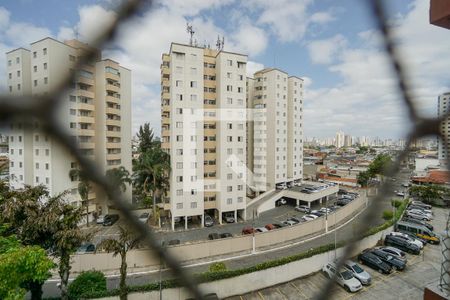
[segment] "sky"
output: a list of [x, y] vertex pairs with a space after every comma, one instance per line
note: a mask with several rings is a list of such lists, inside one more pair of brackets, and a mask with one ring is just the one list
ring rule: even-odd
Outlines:
[[[251, 74], [264, 67], [275, 67], [305, 79], [304, 119], [304, 132], [307, 137], [329, 137], [341, 130], [354, 136], [377, 136], [385, 138], [399, 138], [405, 135], [410, 125], [403, 108], [390, 65], [382, 49], [381, 40], [365, 1], [357, 0], [245, 0], [156, 0], [152, 7], [141, 10], [138, 15], [121, 26], [117, 38], [103, 50], [103, 57], [113, 59], [132, 70], [132, 89], [133, 133], [145, 122], [150, 123], [158, 135], [160, 131], [160, 72], [161, 54], [168, 52], [171, 42], [187, 43], [186, 22], [192, 23], [198, 43], [214, 46], [218, 35], [225, 37], [225, 50], [248, 54], [247, 74]], [[429, 0], [397, 0], [387, 2], [389, 10], [389, 22], [394, 30], [395, 40], [406, 68], [410, 85], [421, 115], [436, 116], [437, 98], [440, 93], [450, 91], [450, 31], [429, 24]], [[48, 36], [61, 40], [76, 38], [89, 43], [97, 33], [114, 19], [118, 0], [65, 1], [57, 0], [2, 0], [0, 4], [0, 51], [4, 53], [18, 47], [28, 48], [30, 43]], [[4, 90], [6, 83], [6, 55], [0, 55], [0, 88]]]

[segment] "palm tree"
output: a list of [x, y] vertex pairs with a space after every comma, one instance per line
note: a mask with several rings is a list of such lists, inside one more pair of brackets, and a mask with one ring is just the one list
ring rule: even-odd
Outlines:
[[143, 126], [141, 125], [137, 134], [137, 137], [139, 141], [138, 149], [140, 153], [143, 153], [155, 147], [156, 143], [155, 139], [154, 141], [154, 135], [152, 127], [151, 129], [149, 123], [145, 123]]
[[137, 235], [128, 228], [119, 226], [119, 231], [120, 231], [118, 239], [114, 239], [112, 238], [104, 240], [98, 244], [97, 249], [103, 249], [110, 254], [112, 252], [114, 256], [120, 255], [121, 259], [120, 275], [119, 294], [121, 300], [127, 300], [127, 287], [126, 283], [127, 271], [127, 261], [126, 259], [128, 251], [138, 247], [140, 239]]
[[127, 187], [126, 183], [130, 184], [131, 182], [130, 174], [128, 170], [127, 171], [125, 167], [121, 166], [122, 167], [110, 169], [106, 171], [106, 175], [107, 177], [114, 187], [116, 187], [122, 191], [123, 192], [125, 192]]
[[91, 190], [91, 186], [89, 180], [88, 180], [86, 175], [82, 170], [78, 169], [71, 169], [69, 173], [69, 177], [73, 180], [72, 181], [77, 179], [79, 180], [78, 187], [78, 192], [81, 198], [82, 202], [82, 204], [86, 206], [86, 225], [89, 226], [89, 191]]
[[162, 149], [156, 147], [141, 154], [141, 155], [135, 164], [135, 176], [134, 180], [136, 185], [141, 188], [142, 193], [148, 198], [151, 194], [153, 197], [153, 217], [156, 217], [156, 203], [157, 197], [164, 193], [167, 189], [168, 185], [168, 177], [170, 170], [170, 166], [169, 155], [161, 150]]

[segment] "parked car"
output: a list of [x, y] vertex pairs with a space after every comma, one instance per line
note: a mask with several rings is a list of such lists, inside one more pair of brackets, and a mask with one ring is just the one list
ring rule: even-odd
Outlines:
[[324, 215], [325, 214], [318, 210], [312, 210], [310, 213], [310, 215], [316, 215], [314, 216], [320, 217]]
[[286, 205], [285, 204], [287, 203], [286, 199], [282, 198], [280, 199], [275, 202], [276, 206]]
[[337, 283], [343, 287], [346, 291], [351, 292], [355, 292], [361, 289], [362, 287], [361, 282], [353, 276], [351, 272], [349, 270], [345, 269], [342, 270], [338, 272], [334, 263], [327, 263], [322, 269], [323, 272], [330, 278], [335, 278]]
[[371, 283], [371, 275], [356, 263], [352, 261], [349, 260], [344, 263], [344, 267], [350, 271], [356, 279], [357, 279], [364, 285], [370, 285]]
[[406, 262], [397, 258], [392, 255], [378, 249], [375, 249], [370, 251], [371, 252], [377, 256], [383, 261], [388, 264], [391, 265], [394, 270], [400, 270], [400, 271], [404, 270], [406, 266]]
[[406, 264], [407, 260], [406, 253], [398, 248], [386, 246], [383, 246], [375, 248], [381, 251], [385, 252], [405, 262]]
[[146, 224], [148, 222], [150, 214], [145, 212], [140, 215], [138, 220], [143, 223]]
[[412, 223], [424, 226], [428, 229], [432, 231], [433, 231], [434, 227], [430, 224], [425, 221], [420, 220], [416, 219], [406, 216], [405, 215], [402, 219], [402, 221], [410, 223]]
[[298, 223], [291, 220], [287, 220], [282, 223], [284, 226], [284, 227], [288, 226], [292, 226], [298, 224]]
[[412, 206], [413, 205], [420, 206], [426, 209], [431, 210], [432, 210], [432, 206], [428, 204], [426, 204], [421, 201], [411, 201]]
[[96, 224], [102, 224], [104, 223], [105, 215], [99, 215], [96, 220]]
[[165, 240], [162, 244], [163, 247], [175, 245], [179, 245], [180, 244], [180, 240], [178, 239], [171, 239], [173, 240], [166, 241]]
[[90, 243], [84, 243], [77, 249], [76, 254], [82, 254], [91, 253], [95, 252], [96, 248], [94, 244]]
[[265, 232], [269, 232], [267, 231], [269, 230], [264, 227], [259, 227], [254, 230], [259, 233]]
[[388, 234], [390, 235], [397, 236], [406, 240], [407, 240], [416, 245], [421, 249], [423, 249], [424, 245], [424, 243], [419, 240], [418, 239], [413, 237], [406, 233], [395, 231]]
[[396, 225], [396, 229], [401, 232], [408, 233], [406, 234], [411, 234], [417, 237], [425, 240], [430, 243], [435, 244], [439, 244], [440, 242], [440, 238], [435, 233], [424, 226], [418, 224], [403, 222], [404, 221], [399, 221]]
[[103, 226], [111, 226], [120, 219], [118, 214], [108, 214], [110, 215], [106, 215], [104, 219]]
[[242, 229], [242, 234], [244, 235], [248, 234], [252, 234], [256, 231], [255, 230], [254, 228], [250, 226], [247, 226]]
[[204, 218], [204, 226], [206, 227], [210, 227], [214, 225], [214, 221], [212, 217], [209, 215], [205, 215]]
[[235, 223], [235, 221], [234, 214], [227, 214], [226, 213], [225, 218], [226, 223]]
[[369, 251], [361, 253], [358, 257], [358, 259], [360, 263], [368, 266], [376, 270], [381, 273], [388, 274], [392, 272], [392, 267], [386, 263], [384, 262], [378, 257]]
[[311, 214], [307, 215], [306, 215], [302, 217], [302, 220], [307, 221], [311, 221], [318, 218], [318, 216]]
[[417, 205], [411, 205], [413, 204], [409, 205], [407, 209], [409, 210], [416, 209], [421, 211], [427, 214], [433, 215], [433, 213], [431, 209], [427, 209], [421, 206]]
[[309, 213], [310, 209], [307, 205], [299, 205], [301, 206], [297, 206], [296, 205], [295, 210], [300, 212]]
[[416, 219], [426, 221], [430, 221], [431, 219], [431, 218], [427, 216], [422, 213], [416, 211], [408, 210], [406, 212], [406, 216]]
[[404, 197], [405, 195], [405, 193], [401, 192], [396, 192], [396, 195], [400, 197]]
[[281, 228], [287, 226], [285, 224], [281, 223], [273, 223], [270, 225], [273, 225], [276, 229]]
[[391, 235], [387, 235], [385, 238], [384, 243], [387, 246], [392, 246], [401, 250], [405, 251], [405, 252], [417, 255], [420, 254], [420, 248], [415, 244], [414, 244], [407, 240], [400, 237]]
[[208, 235], [208, 239], [211, 240], [220, 239], [220, 235], [217, 233], [212, 233]]
[[336, 205], [340, 206], [344, 206], [351, 202], [351, 200], [350, 199], [340, 198], [336, 201]]
[[296, 223], [297, 224], [303, 222], [301, 220], [295, 217], [291, 217], [286, 220], [288, 221], [292, 221]]
[[407, 208], [407, 212], [413, 212], [411, 213], [421, 214], [427, 217], [429, 219], [427, 220], [432, 220], [433, 218], [432, 214], [421, 209], [413, 208]]
[[323, 213], [324, 214], [329, 214], [333, 211], [332, 210], [331, 208], [323, 207], [319, 210], [319, 211]]
[[230, 233], [221, 233], [220, 236], [220, 238], [227, 238], [232, 237], [234, 236]]
[[275, 225], [271, 224], [267, 224], [266, 223], [265, 228], [270, 231], [271, 230], [276, 229]]

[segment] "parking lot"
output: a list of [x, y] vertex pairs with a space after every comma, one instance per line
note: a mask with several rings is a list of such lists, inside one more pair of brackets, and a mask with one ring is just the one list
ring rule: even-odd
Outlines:
[[[440, 245], [432, 245], [428, 244], [424, 249], [420, 255], [412, 255], [408, 254], [408, 261], [407, 268], [403, 271], [396, 271], [388, 275], [383, 275], [366, 266], [362, 267], [372, 275], [372, 284], [355, 293], [348, 293], [341, 286], [335, 285], [333, 286], [330, 299], [381, 299], [385, 300], [392, 299], [419, 299], [423, 298], [423, 291], [425, 286], [438, 282], [442, 257]], [[300, 278], [290, 282], [258, 291], [239, 296], [232, 297], [227, 299], [312, 299], [322, 290], [328, 279], [321, 271], [308, 277]], [[434, 208], [435, 218], [432, 222], [435, 228], [435, 233], [442, 233], [445, 227], [446, 219], [448, 215], [448, 210], [444, 209]]]

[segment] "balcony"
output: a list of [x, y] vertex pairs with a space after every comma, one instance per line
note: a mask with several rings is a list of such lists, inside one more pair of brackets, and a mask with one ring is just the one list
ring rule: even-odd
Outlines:
[[121, 159], [121, 154], [106, 154], [106, 159], [109, 160], [117, 160]]
[[121, 126], [121, 122], [120, 120], [106, 119], [106, 125], [119, 126], [119, 127]]
[[121, 115], [120, 114], [121, 110], [116, 108], [107, 107], [106, 109], [106, 113], [109, 114]]
[[117, 149], [121, 148], [121, 144], [120, 142], [118, 143], [106, 143], [106, 148], [111, 149]]
[[80, 102], [78, 103], [77, 104], [77, 108], [81, 110], [86, 110], [94, 112], [95, 110], [95, 106], [93, 104], [89, 104]]
[[111, 91], [115, 93], [119, 93], [120, 91], [120, 87], [117, 86], [112, 84], [107, 83], [105, 87], [107, 91]]
[[78, 122], [83, 123], [94, 124], [95, 122], [95, 118], [92, 116], [78, 116], [77, 119]]
[[79, 89], [77, 90], [78, 96], [80, 96], [90, 98], [94, 98], [94, 92], [92, 91], [85, 90]]
[[92, 86], [94, 85], [94, 81], [93, 79], [82, 76], [78, 76], [77, 78], [77, 82], [80, 83], [82, 83], [86, 85]]
[[107, 129], [106, 134], [106, 136], [109, 137], [121, 137], [121, 132], [119, 131], [108, 131]]
[[114, 81], [120, 81], [120, 79], [119, 75], [114, 74], [109, 72], [105, 72], [105, 77], [106, 79], [110, 79]]
[[78, 144], [78, 148], [83, 149], [95, 149], [95, 143], [89, 142], [79, 142]]
[[443, 27], [443, 28], [450, 29], [450, 2], [447, 0], [431, 0], [430, 3], [430, 23], [436, 26]]
[[166, 117], [162, 117], [162, 124], [170, 124], [170, 118]]

